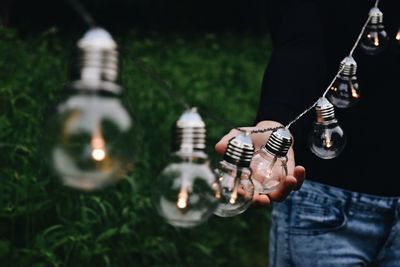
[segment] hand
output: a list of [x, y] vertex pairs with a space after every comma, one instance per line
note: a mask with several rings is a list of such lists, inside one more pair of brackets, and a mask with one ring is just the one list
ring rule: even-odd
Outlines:
[[[299, 190], [305, 178], [305, 171], [304, 167], [295, 165], [294, 152], [292, 148], [290, 148], [287, 155], [288, 159], [287, 166], [288, 170], [288, 174], [286, 177], [282, 177], [283, 181], [277, 190], [267, 195], [262, 195], [254, 194], [253, 201], [253, 206], [265, 206], [269, 205], [274, 201], [282, 201], [289, 195], [292, 190]], [[216, 144], [215, 149], [217, 153], [223, 155], [226, 149], [228, 142], [234, 137], [240, 133], [237, 129], [233, 129], [226, 135]], [[262, 147], [267, 141], [271, 132], [264, 133], [259, 133], [251, 135], [254, 146], [256, 151]], [[256, 127], [244, 127], [240, 129], [242, 129], [251, 131], [252, 130], [263, 128], [268, 128], [282, 126], [280, 123], [273, 121], [263, 121], [258, 123]]]

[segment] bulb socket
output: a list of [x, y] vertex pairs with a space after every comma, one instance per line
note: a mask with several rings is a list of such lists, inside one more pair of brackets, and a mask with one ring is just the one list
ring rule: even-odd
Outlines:
[[184, 155], [192, 154], [196, 152], [203, 152], [206, 147], [206, 127], [204, 122], [195, 107], [184, 112], [176, 122], [173, 128], [172, 151], [179, 154]]
[[341, 61], [339, 69], [342, 69], [341, 74], [347, 76], [355, 76], [357, 71], [357, 64], [353, 57], [349, 56], [348, 56]]
[[374, 25], [378, 24], [382, 24], [383, 22], [383, 14], [378, 7], [374, 7], [369, 11], [369, 15], [371, 18], [369, 23]]
[[120, 94], [122, 90], [121, 86], [116, 83], [119, 76], [119, 63], [117, 45], [110, 34], [102, 28], [92, 28], [79, 40], [77, 45], [79, 54], [78, 59], [77, 69], [72, 87], [79, 90], [96, 91], [104, 91], [115, 94]]
[[323, 123], [330, 122], [334, 120], [336, 120], [334, 107], [325, 97], [321, 97], [318, 101], [315, 108], [316, 112], [316, 121], [319, 123]]
[[242, 133], [237, 136], [231, 139], [228, 144], [227, 149], [224, 155], [223, 159], [228, 162], [239, 167], [249, 167], [254, 154], [254, 147], [249, 133]]
[[271, 133], [271, 134], [265, 146], [265, 149], [272, 154], [278, 157], [282, 157], [286, 156], [288, 151], [290, 148], [292, 144], [292, 137], [288, 129], [284, 128], [280, 128], [275, 130]]

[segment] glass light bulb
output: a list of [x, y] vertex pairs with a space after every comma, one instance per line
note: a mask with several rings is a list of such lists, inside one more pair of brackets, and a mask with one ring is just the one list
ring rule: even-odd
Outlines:
[[51, 165], [64, 184], [71, 187], [88, 191], [102, 188], [122, 178], [132, 166], [132, 153], [133, 144], [131, 144], [132, 123], [130, 115], [125, 109], [118, 98], [98, 95], [77, 94], [70, 97], [58, 106], [57, 113], [50, 122], [49, 135], [53, 138], [48, 149]]
[[346, 142], [346, 138], [342, 129], [339, 125], [336, 119], [327, 123], [314, 122], [312, 130], [309, 136], [309, 146], [312, 152], [317, 156], [323, 159], [331, 159], [337, 157], [343, 150], [345, 146]]
[[374, 55], [379, 53], [387, 47], [389, 38], [387, 33], [383, 25], [383, 13], [377, 8], [375, 7], [371, 9], [369, 14], [371, 18], [367, 26], [360, 42], [360, 45], [366, 54], [370, 55]]
[[341, 61], [340, 69], [342, 70], [330, 89], [327, 97], [332, 104], [339, 108], [348, 108], [352, 106], [359, 101], [360, 97], [359, 86], [356, 75], [357, 68], [357, 64], [353, 57], [349, 56]]
[[341, 108], [348, 108], [352, 106], [357, 103], [360, 98], [359, 85], [356, 76], [350, 76], [340, 75], [335, 81], [329, 91], [328, 98], [336, 107]]
[[225, 161], [221, 161], [219, 170], [217, 170], [217, 173], [221, 187], [221, 195], [220, 202], [214, 214], [221, 217], [231, 217], [243, 213], [251, 204], [254, 193], [254, 187], [253, 183], [251, 179], [251, 170], [246, 167], [239, 167]]
[[283, 180], [282, 178], [286, 177], [288, 173], [287, 170], [287, 157], [280, 157], [273, 154], [269, 152], [264, 147], [257, 151], [254, 156], [251, 162], [252, 178], [255, 188], [256, 193], [263, 194], [267, 194], [272, 192], [276, 190], [279, 186]]
[[175, 157], [173, 161], [163, 170], [157, 180], [154, 190], [155, 201], [159, 214], [165, 218], [168, 223], [174, 226], [186, 228], [193, 227], [207, 220], [212, 215], [218, 204], [218, 201], [221, 196], [219, 184], [213, 171], [211, 170], [207, 161], [203, 159], [194, 157]]
[[346, 138], [342, 129], [339, 125], [335, 115], [334, 107], [325, 97], [321, 97], [316, 104], [316, 119], [314, 123], [308, 139], [309, 146], [312, 152], [317, 156], [323, 159], [331, 159], [337, 157], [343, 150], [345, 146], [346, 142]]

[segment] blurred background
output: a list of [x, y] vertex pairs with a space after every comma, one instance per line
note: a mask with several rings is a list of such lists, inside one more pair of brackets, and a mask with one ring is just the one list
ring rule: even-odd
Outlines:
[[82, 4], [93, 16], [97, 23], [111, 32], [119, 44], [122, 62], [121, 82], [125, 89], [124, 100], [136, 123], [137, 158], [134, 171], [123, 181], [101, 192], [83, 193], [63, 187], [44, 163], [41, 149], [45, 123], [53, 108], [63, 97], [64, 86], [68, 83], [71, 60], [77, 41], [88, 28], [66, 0], [44, 0], [40, 1], [2, 0], [0, 4], [0, 227], [0, 266], [25, 266], [33, 267], [56, 266], [175, 266], [267, 266], [269, 209], [251, 209], [239, 216], [227, 219], [215, 217], [195, 229], [176, 229], [168, 225], [158, 215], [150, 198], [157, 174], [168, 162], [171, 126], [184, 109], [176, 98], [171, 96], [171, 91], [198, 108], [207, 124], [208, 132], [208, 152], [215, 167], [221, 157], [213, 151], [214, 144], [233, 127], [251, 125], [255, 117], [263, 72], [271, 51], [271, 46], [266, 28], [266, 9], [264, 1], [252, 0], [247, 1], [229, 0], [212, 1], [154, 0], [81, 0]]

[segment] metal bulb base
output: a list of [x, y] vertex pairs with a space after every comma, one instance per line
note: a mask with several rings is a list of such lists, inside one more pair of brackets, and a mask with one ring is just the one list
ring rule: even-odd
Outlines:
[[373, 7], [369, 12], [369, 16], [371, 16], [370, 23], [371, 24], [379, 24], [383, 23], [383, 14], [378, 7]]
[[287, 153], [290, 148], [292, 144], [292, 137], [288, 129], [284, 128], [280, 128], [274, 131], [273, 131], [267, 142], [265, 146], [266, 150], [275, 156], [279, 157], [283, 157], [287, 155]]
[[227, 149], [224, 155], [224, 160], [230, 163], [239, 167], [249, 167], [254, 154], [254, 147], [249, 133], [242, 133], [237, 136], [231, 139], [228, 144]]
[[191, 154], [195, 152], [203, 152], [206, 147], [206, 127], [204, 122], [198, 112], [196, 108], [191, 108], [193, 109], [186, 110], [180, 117], [175, 124], [174, 129], [172, 144], [172, 148], [173, 152], [184, 155], [185, 154]]
[[323, 123], [330, 122], [336, 120], [334, 107], [333, 104], [328, 101], [325, 97], [321, 97], [318, 101], [315, 108], [317, 117], [316, 121], [319, 123]]
[[78, 75], [73, 83], [73, 88], [80, 90], [97, 91], [104, 91], [119, 95], [123, 89], [116, 83], [119, 75], [119, 65], [117, 45], [110, 34], [102, 28], [91, 28], [78, 42], [79, 54], [78, 71]]
[[348, 56], [341, 61], [339, 70], [340, 69], [342, 69], [341, 74], [348, 76], [355, 76], [357, 71], [357, 64], [353, 57], [349, 56]]

